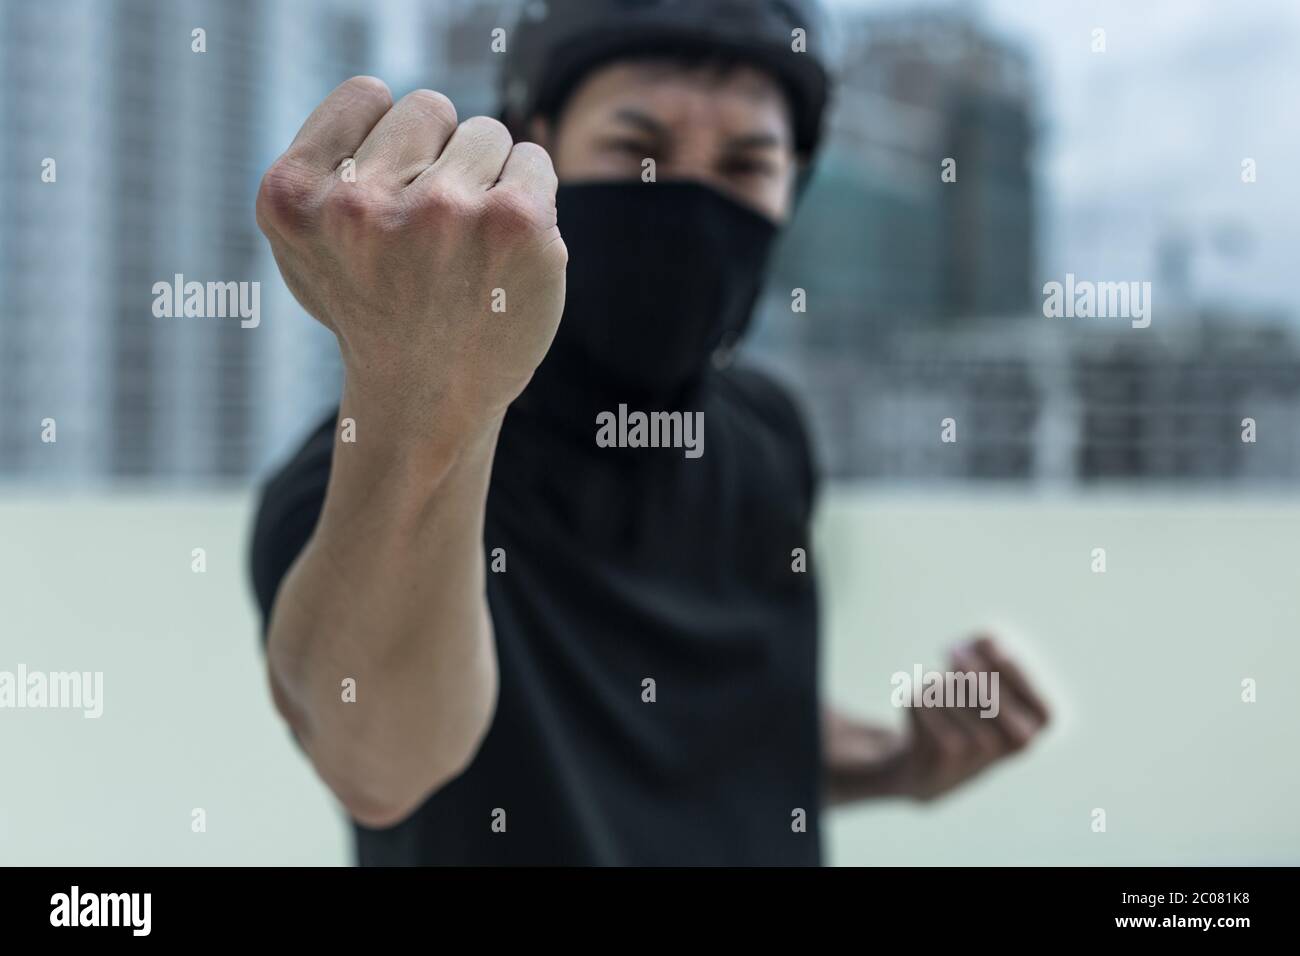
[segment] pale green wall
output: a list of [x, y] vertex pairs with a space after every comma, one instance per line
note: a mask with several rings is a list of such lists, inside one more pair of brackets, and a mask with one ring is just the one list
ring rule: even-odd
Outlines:
[[[888, 677], [895, 670], [939, 665], [944, 642], [991, 618], [1015, 623], [1032, 669], [1050, 688], [1061, 718], [1036, 750], [946, 802], [924, 810], [885, 806], [834, 814], [827, 835], [832, 863], [1299, 863], [1300, 701], [1292, 682], [1300, 667], [1300, 560], [1296, 548], [1300, 501], [1219, 506], [1212, 497], [1123, 496], [1022, 501], [1007, 497], [863, 496], [840, 492], [827, 496], [819, 551], [829, 629], [824, 669], [835, 701], [891, 720]], [[105, 671], [105, 714], [98, 721], [60, 711], [0, 711], [6, 785], [0, 789], [0, 862], [73, 864], [236, 863], [334, 864], [349, 860], [348, 833], [272, 711], [264, 686], [245, 562], [249, 501], [241, 497], [18, 498], [10, 494], [0, 508], [0, 668]], [[1259, 681], [1259, 703], [1239, 703], [1241, 677]], [[1109, 572], [1090, 573], [1090, 550], [1107, 547]], [[1089, 811], [1106, 808], [1110, 832], [1090, 833]], [[208, 833], [190, 833], [191, 808], [207, 809]], [[207, 574], [190, 572], [190, 550], [207, 548]]]
[[[823, 516], [821, 557], [830, 637], [824, 672], [834, 701], [890, 720], [889, 675], [918, 663], [938, 668], [947, 645], [985, 622], [1004, 622], [1031, 670], [1049, 690], [1059, 718], [1038, 746], [951, 798], [929, 807], [877, 806], [833, 815], [828, 844], [835, 864], [1157, 864], [1300, 863], [1300, 700], [1294, 681], [1300, 670], [1300, 500], [1220, 505], [1213, 496], [1183, 497], [1149, 494], [1072, 498], [835, 496]], [[1240, 681], [1249, 676], [1258, 682], [1257, 703], [1241, 703]], [[1092, 833], [1089, 813], [1098, 806], [1107, 812], [1107, 833]], [[1107, 573], [1091, 573], [1092, 548], [1106, 548]]]

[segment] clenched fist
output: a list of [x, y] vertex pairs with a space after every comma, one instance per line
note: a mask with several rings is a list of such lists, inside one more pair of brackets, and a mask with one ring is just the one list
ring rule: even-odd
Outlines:
[[338, 336], [352, 402], [428, 434], [470, 434], [492, 425], [527, 384], [555, 336], [564, 302], [567, 253], [555, 220], [556, 177], [548, 154], [536, 144], [516, 143], [497, 120], [477, 116], [459, 124], [453, 103], [439, 93], [419, 89], [394, 104], [388, 88], [378, 79], [357, 76], [337, 87], [311, 115], [289, 148], [264, 175], [257, 199], [257, 222], [269, 240], [284, 280], [303, 307]]

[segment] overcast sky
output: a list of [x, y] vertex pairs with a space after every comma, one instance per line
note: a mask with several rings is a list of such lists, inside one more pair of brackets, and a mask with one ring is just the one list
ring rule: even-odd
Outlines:
[[[837, 0], [839, 9], [889, 9], [955, 5], [975, 10], [993, 31], [1022, 43], [1033, 55], [1040, 83], [1040, 111], [1044, 126], [1038, 164], [1048, 205], [1042, 268], [1046, 278], [1072, 271], [1084, 279], [1153, 279], [1152, 252], [1157, 236], [1174, 228], [1187, 230], [1205, 251], [1194, 259], [1197, 297], [1297, 313], [1292, 283], [1300, 247], [1300, 190], [1294, 170], [1300, 156], [1300, 3], [1292, 0], [869, 0]], [[1248, 240], [1235, 257], [1212, 251], [1205, 238], [1238, 233]], [[1240, 181], [1241, 160], [1247, 156], [1257, 160], [1259, 182], [1249, 186]], [[1106, 29], [1107, 53], [1091, 52], [1092, 29]]]

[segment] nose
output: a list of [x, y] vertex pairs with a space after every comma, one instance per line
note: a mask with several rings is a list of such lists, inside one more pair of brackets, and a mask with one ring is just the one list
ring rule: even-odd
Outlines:
[[656, 178], [692, 181], [719, 189], [726, 189], [729, 185], [718, 171], [714, 147], [702, 137], [696, 137], [694, 142], [680, 143], [671, 158], [658, 166]]

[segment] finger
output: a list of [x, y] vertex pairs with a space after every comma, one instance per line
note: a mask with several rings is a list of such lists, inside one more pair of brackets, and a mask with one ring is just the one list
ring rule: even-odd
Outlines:
[[964, 743], [964, 754], [972, 764], [988, 763], [1005, 755], [1013, 749], [1011, 742], [996, 725], [996, 719], [982, 718], [978, 711], [968, 708], [954, 708], [947, 711], [947, 715], [955, 728], [962, 736]]
[[386, 85], [375, 77], [357, 75], [339, 85], [309, 116], [286, 153], [295, 163], [324, 175], [332, 173], [347, 158], [352, 156], [373, 128], [392, 106], [392, 97]]
[[[999, 702], [995, 700], [981, 700], [977, 693], [968, 693], [964, 707], [950, 707], [950, 714], [965, 735], [973, 748], [984, 759], [993, 759], [1008, 750], [1006, 739], [995, 725]], [[951, 655], [951, 665], [958, 673], [975, 673], [978, 679], [980, 672], [987, 669], [976, 655], [962, 648], [955, 648]]]
[[550, 202], [554, 202], [558, 186], [557, 176], [549, 153], [536, 143], [524, 142], [514, 145], [501, 171], [498, 184], [515, 186], [527, 192], [544, 197]]
[[421, 89], [407, 94], [377, 123], [355, 153], [358, 179], [381, 179], [406, 185], [437, 161], [457, 127], [457, 115], [453, 103], [443, 94], [431, 90]]
[[1015, 696], [1021, 700], [1037, 719], [1040, 725], [1046, 725], [1050, 720], [1050, 710], [1042, 696], [1038, 693], [1022, 670], [1001, 648], [996, 642], [987, 636], [977, 639], [973, 644], [973, 649], [987, 661], [992, 669], [999, 673], [1002, 681], [1009, 686]]
[[[1028, 745], [1044, 723], [1012, 685], [1008, 687], [1005, 693], [999, 692], [995, 696], [996, 717], [985, 719], [1000, 736], [1002, 748], [1008, 751], [1018, 751]], [[988, 653], [988, 644], [980, 645], [981, 649], [974, 644], [954, 651], [953, 656], [954, 661], [961, 661], [966, 668], [998, 675], [1000, 689], [1002, 674], [998, 668], [997, 657]], [[1008, 686], [1014, 684], [1007, 679]]]
[[997, 724], [1002, 711], [997, 711], [995, 716], [990, 716], [991, 711], [982, 710], [977, 704], [972, 703], [965, 707], [953, 707], [947, 709], [948, 715], [965, 736], [973, 752], [978, 753], [982, 759], [990, 759], [1003, 755], [1010, 747], [1010, 739]]
[[919, 745], [933, 752], [944, 761], [953, 761], [961, 759], [966, 753], [966, 742], [962, 732], [940, 708], [918, 707], [911, 711], [914, 732]]
[[1026, 747], [1037, 734], [1042, 725], [1032, 713], [1017, 701], [1007, 700], [1003, 704], [997, 716], [985, 722], [991, 724], [999, 733], [1007, 750], [1017, 751]]
[[460, 124], [437, 160], [413, 185], [417, 185], [431, 177], [458, 181], [478, 190], [487, 190], [497, 182], [512, 148], [513, 140], [505, 126], [497, 120], [477, 115]]
[[999, 705], [1000, 678], [991, 662], [978, 652], [971, 646], [958, 646], [951, 649], [949, 667], [964, 678], [960, 686], [965, 707], [996, 712]]

